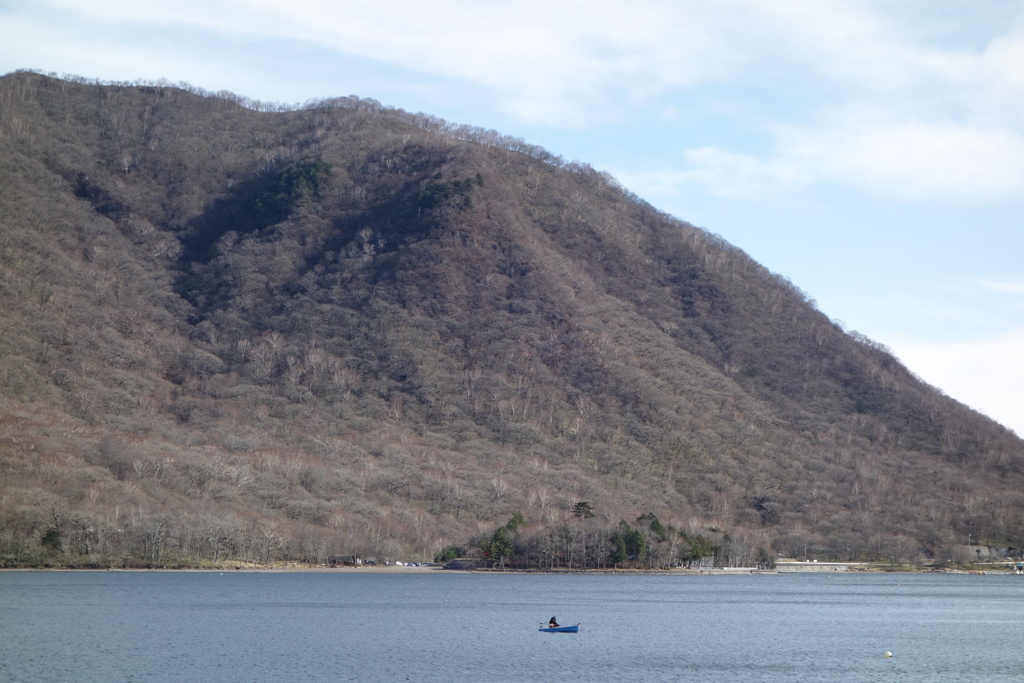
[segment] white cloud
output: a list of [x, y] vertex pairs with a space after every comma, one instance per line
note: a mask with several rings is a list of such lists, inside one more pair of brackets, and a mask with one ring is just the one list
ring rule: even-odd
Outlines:
[[674, 4], [655, 1], [626, 4], [604, 0], [532, 0], [486, 3], [451, 0], [428, 3], [398, 2], [337, 5], [309, 3], [283, 10], [278, 3], [253, 1], [250, 8], [264, 19], [251, 19], [256, 30], [316, 41], [327, 48], [488, 89], [507, 111], [530, 122], [573, 124], [604, 117], [603, 111], [616, 108], [616, 101], [688, 86], [727, 72], [736, 61], [737, 50], [718, 39], [722, 32], [721, 18], [700, 8], [682, 12]]
[[1005, 128], [986, 128], [969, 123], [955, 123], [914, 120], [887, 122], [848, 120], [832, 128], [793, 130], [787, 134], [781, 146], [780, 157], [804, 168], [806, 173], [820, 179], [851, 183], [881, 193], [909, 199], [936, 198], [946, 199], [985, 200], [1011, 198], [1024, 192], [1024, 131]]
[[1024, 295], [1024, 277], [1017, 279], [996, 280], [988, 279], [984, 279], [979, 282], [985, 289], [1002, 293], [1015, 294]]
[[697, 185], [718, 197], [764, 197], [801, 190], [816, 183], [829, 182], [855, 186], [877, 194], [903, 199], [977, 202], [1011, 200], [1024, 196], [1024, 131], [978, 128], [968, 125], [908, 121], [888, 124], [850, 123], [833, 127], [790, 129], [783, 133], [778, 147], [773, 154], [758, 156], [715, 147], [703, 147], [684, 150], [681, 168], [652, 172], [618, 174], [627, 184], [643, 194], [643, 188], [657, 187], [663, 194], [686, 185]]
[[100, 0], [84, 5], [76, 0], [39, 0], [37, 10], [56, 9], [82, 21], [105, 26], [152, 27], [190, 27], [204, 31], [311, 42], [334, 51], [491, 89], [506, 106], [526, 117], [556, 116], [578, 122], [599, 115], [598, 109], [615, 108], [622, 99], [643, 98], [692, 85], [727, 80], [770, 58], [779, 58], [797, 46], [814, 54], [808, 60], [817, 62], [822, 48], [828, 47], [832, 69], [839, 73], [837, 35], [863, 48], [862, 36], [878, 23], [877, 17], [858, 8], [857, 3], [833, 3], [826, 12], [799, 2], [758, 3], [747, 0], [725, 0], [715, 3], [656, 0], [527, 0], [481, 3], [464, 0], [440, 0], [430, 3], [397, 0], [375, 3], [334, 2], [311, 0], [283, 3], [273, 0], [180, 0], [174, 4]]
[[950, 81], [968, 80], [998, 88], [1021, 79], [1021, 30], [996, 38], [981, 55], [922, 46], [913, 25], [887, 15], [884, 5], [845, 0], [823, 4], [792, 0], [723, 0], [713, 3], [690, 0], [525, 0], [482, 3], [469, 0], [439, 0], [429, 3], [400, 0], [370, 3], [300, 0], [284, 4], [276, 0], [180, 0], [174, 3], [140, 3], [129, 0], [98, 0], [86, 4], [73, 0], [36, 0], [36, 8], [51, 8], [104, 25], [187, 26], [235, 34], [316, 42], [343, 54], [352, 54], [499, 89], [570, 101], [582, 92], [595, 94], [610, 87], [645, 93], [758, 74], [780, 63], [867, 90], [898, 90], [930, 77]]
[[1024, 326], [993, 336], [949, 343], [908, 340], [888, 344], [907, 367], [932, 385], [942, 388], [944, 392], [1015, 431], [1020, 436], [1024, 436]]
[[762, 159], [752, 155], [733, 152], [714, 147], [702, 147], [684, 152], [687, 165], [685, 170], [664, 168], [639, 172], [620, 171], [613, 173], [624, 185], [643, 196], [652, 197], [666, 196], [678, 193], [681, 186], [698, 185], [702, 190], [723, 198], [744, 198], [792, 191], [804, 187], [810, 180], [799, 164], [785, 159]]

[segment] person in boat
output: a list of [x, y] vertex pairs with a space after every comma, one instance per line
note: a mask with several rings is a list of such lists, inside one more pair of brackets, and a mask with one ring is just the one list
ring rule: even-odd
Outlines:
[[559, 628], [559, 624], [557, 622], [555, 617], [554, 616], [550, 619], [549, 624], [548, 623], [549, 628]]

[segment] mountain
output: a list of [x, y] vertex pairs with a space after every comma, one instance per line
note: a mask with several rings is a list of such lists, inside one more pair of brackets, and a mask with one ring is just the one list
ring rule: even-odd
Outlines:
[[[325, 561], [334, 555], [428, 560], [447, 548], [509, 543], [500, 560], [601, 565], [630, 533], [642, 535], [647, 563], [670, 564], [699, 555], [705, 541], [723, 562], [744, 564], [773, 553], [826, 558], [913, 557], [922, 549], [953, 561], [968, 543], [1020, 548], [1024, 542], [1024, 441], [919, 380], [882, 346], [832, 321], [798, 288], [715, 235], [660, 212], [586, 164], [571, 163], [515, 138], [348, 96], [284, 108], [168, 83], [103, 84], [18, 71], [0, 78], [0, 552], [4, 565], [196, 565], [227, 562]], [[613, 562], [640, 562], [637, 551]]]

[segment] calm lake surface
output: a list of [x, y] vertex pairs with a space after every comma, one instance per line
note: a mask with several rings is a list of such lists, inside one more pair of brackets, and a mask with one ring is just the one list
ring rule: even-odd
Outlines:
[[[361, 574], [325, 573], [0, 572], [0, 681], [206, 682], [355, 681], [963, 681], [1024, 680], [1024, 577], [953, 575], [574, 576], [457, 574]], [[538, 633], [537, 626], [554, 614], [564, 624], [583, 623], [577, 635]]]

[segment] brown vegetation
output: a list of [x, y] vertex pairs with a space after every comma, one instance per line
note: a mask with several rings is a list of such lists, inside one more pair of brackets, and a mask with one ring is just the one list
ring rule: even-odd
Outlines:
[[[827, 558], [880, 556], [909, 544], [941, 551], [967, 539], [1021, 548], [1024, 517], [1024, 444], [1014, 434], [919, 381], [883, 347], [831, 321], [798, 289], [719, 238], [646, 206], [604, 175], [511, 138], [350, 97], [310, 103], [294, 111], [168, 84], [95, 84], [18, 72], [0, 79], [0, 555], [3, 564], [187, 565], [284, 559], [324, 562], [336, 554], [424, 560], [476, 536], [487, 544], [495, 529], [518, 510], [526, 522], [508, 541], [530, 539], [547, 565], [611, 558], [624, 521], [652, 512], [672, 530], [668, 561], [684, 561], [688, 538], [729, 545], [735, 562], [750, 562], [759, 550]], [[594, 517], [573, 515], [581, 501], [591, 504]]]

